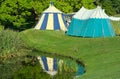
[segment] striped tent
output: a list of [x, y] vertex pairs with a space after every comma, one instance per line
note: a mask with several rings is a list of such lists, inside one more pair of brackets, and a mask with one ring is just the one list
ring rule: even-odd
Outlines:
[[88, 10], [83, 7], [73, 16], [72, 21], [68, 29], [67, 34], [68, 35], [76, 36], [87, 37], [93, 37], [91, 38], [98, 37], [110, 37], [115, 36], [115, 34], [111, 24], [110, 21], [109, 17], [108, 17], [104, 11], [104, 9], [103, 11], [99, 5], [97, 8], [90, 10]]
[[35, 29], [46, 30], [61, 30], [66, 31], [67, 29], [67, 24], [64, 18], [64, 14], [56, 8], [54, 6], [52, 2], [51, 1], [49, 8], [45, 10], [42, 14], [42, 15], [39, 20], [36, 26], [35, 25]]
[[53, 58], [46, 57], [42, 56], [41, 58], [39, 55], [38, 59], [41, 65], [45, 72], [46, 72], [53, 77], [53, 76], [57, 74], [57, 70], [58, 68], [57, 63], [57, 59]]

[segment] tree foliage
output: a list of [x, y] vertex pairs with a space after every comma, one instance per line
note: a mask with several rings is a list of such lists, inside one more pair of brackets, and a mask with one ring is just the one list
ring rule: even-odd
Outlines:
[[83, 5], [84, 7], [89, 9], [94, 8], [98, 5], [102, 6], [102, 8], [104, 8], [107, 13], [111, 15], [118, 13], [120, 13], [120, 0], [0, 0], [0, 27], [4, 27], [4, 29], [10, 28], [12, 29], [19, 30], [19, 31], [34, 27], [35, 26], [35, 22], [36, 20], [41, 14], [49, 5], [50, 1], [53, 1], [55, 6], [59, 9], [65, 13], [68, 13], [77, 12]]
[[7, 29], [5, 28], [10, 28], [22, 30], [26, 28], [30, 27], [30, 24], [31, 26], [33, 19], [34, 21], [34, 17], [32, 16], [33, 14], [31, 11], [30, 6], [29, 8], [29, 4], [25, 4], [27, 3], [27, 0], [6, 0], [1, 4], [0, 11], [0, 15], [1, 13], [0, 18], [1, 24], [5, 26], [4, 28]]
[[120, 13], [120, 0], [110, 0], [112, 1], [112, 5], [115, 10], [116, 13]]
[[101, 3], [103, 3], [102, 7], [103, 5], [103, 8], [105, 8], [107, 14], [111, 14], [109, 15], [115, 14], [115, 9], [113, 9], [112, 5], [112, 1], [110, 0], [105, 0]]

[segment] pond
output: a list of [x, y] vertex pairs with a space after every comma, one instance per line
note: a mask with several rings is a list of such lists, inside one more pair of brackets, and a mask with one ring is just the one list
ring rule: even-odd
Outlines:
[[38, 56], [37, 58], [39, 61], [44, 71], [45, 72], [51, 76], [52, 78], [53, 79], [55, 75], [56, 77], [56, 75], [59, 76], [62, 74], [66, 74], [71, 76], [71, 78], [74, 77], [72, 78], [82, 75], [85, 71], [84, 66], [82, 64], [78, 63], [74, 60], [68, 59], [63, 59], [65, 60], [62, 59], [54, 58], [43, 56]]
[[0, 78], [5, 79], [75, 79], [75, 78], [80, 76], [85, 73], [85, 67], [83, 63], [71, 58], [62, 57], [54, 56], [53, 57], [50, 55], [45, 55], [41, 54], [43, 55], [26, 55], [22, 57], [19, 57], [8, 60], [9, 61], [10, 61], [9, 63], [5, 64], [6, 63], [0, 65], [0, 68], [1, 72], [0, 70], [1, 75]]
[[78, 63], [73, 60], [68, 59], [64, 60], [55, 58], [52, 58], [44, 56], [38, 56], [37, 58], [39, 61], [44, 71], [45, 72], [49, 74], [52, 78], [56, 75], [59, 75], [61, 73], [67, 73], [71, 75], [73, 77], [79, 76], [83, 74], [85, 71], [84, 66], [83, 66], [79, 63]]

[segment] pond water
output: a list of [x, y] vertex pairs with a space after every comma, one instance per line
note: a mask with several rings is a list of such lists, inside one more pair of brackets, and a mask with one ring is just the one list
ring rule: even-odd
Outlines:
[[84, 65], [75, 61], [75, 60], [68, 59], [64, 59], [54, 58], [43, 56], [38, 56], [37, 59], [38, 59], [40, 64], [43, 69], [43, 71], [50, 75], [52, 79], [55, 77], [53, 76], [61, 76], [61, 74], [66, 74], [71, 76], [71, 79], [79, 76], [83, 74], [85, 71]]
[[12, 58], [8, 59], [9, 60], [5, 62], [1, 61], [0, 64], [0, 79], [75, 79], [75, 78], [80, 76], [85, 73], [85, 67], [83, 63], [79, 61], [69, 57], [68, 58], [66, 57], [53, 56], [51, 55], [40, 54], [38, 55], [27, 55], [19, 57]]

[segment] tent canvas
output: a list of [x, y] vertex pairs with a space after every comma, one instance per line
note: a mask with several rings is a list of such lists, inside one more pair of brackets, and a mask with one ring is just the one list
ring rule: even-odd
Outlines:
[[101, 8], [101, 7], [98, 6], [97, 8], [90, 10], [88, 10], [83, 7], [73, 16], [72, 20], [67, 32], [67, 35], [77, 36], [86, 37], [108, 37], [115, 36], [115, 34], [111, 24], [110, 21], [109, 17], [107, 16]]
[[50, 4], [49, 8], [48, 8], [44, 11], [43, 11], [42, 15], [39, 20], [35, 27], [35, 29], [46, 30], [61, 30], [66, 31], [67, 29], [67, 24], [64, 18], [64, 14], [59, 10], [56, 8], [55, 8], [53, 4]]
[[110, 20], [115, 21], [120, 21], [120, 17], [116, 17], [110, 16], [110, 18], [109, 16]]

